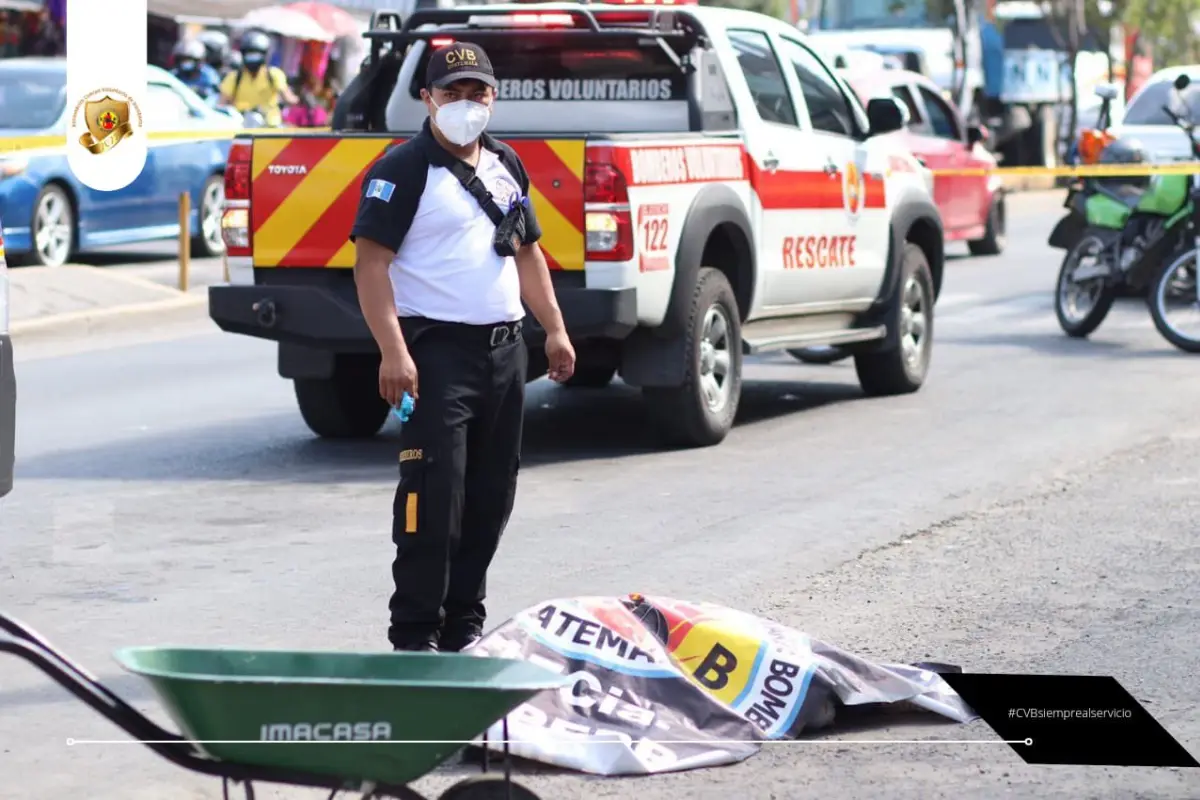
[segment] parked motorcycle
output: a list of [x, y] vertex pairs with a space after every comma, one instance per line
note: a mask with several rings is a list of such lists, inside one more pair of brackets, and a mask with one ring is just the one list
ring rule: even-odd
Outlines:
[[[1074, 338], [1087, 337], [1101, 325], [1121, 289], [1146, 289], [1150, 314], [1159, 333], [1180, 350], [1200, 353], [1200, 314], [1195, 332], [1187, 332], [1169, 318], [1169, 307], [1180, 302], [1194, 312], [1200, 302], [1196, 278], [1197, 252], [1200, 248], [1200, 173], [1125, 177], [1085, 178], [1072, 186], [1064, 205], [1069, 211], [1050, 234], [1049, 245], [1067, 251], [1058, 278], [1055, 299], [1056, 316], [1063, 331]], [[1096, 160], [1100, 164], [1144, 164], [1147, 155], [1136, 141], [1109, 138]], [[1182, 115], [1167, 105], [1165, 111], [1190, 140], [1195, 158], [1200, 161], [1200, 149], [1193, 136], [1199, 124], [1189, 119], [1186, 103], [1180, 103]], [[1188, 88], [1189, 78], [1183, 74], [1173, 83], [1177, 94]]]

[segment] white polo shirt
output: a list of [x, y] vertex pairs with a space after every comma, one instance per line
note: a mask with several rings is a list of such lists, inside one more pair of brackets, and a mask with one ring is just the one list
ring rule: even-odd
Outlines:
[[[493, 248], [495, 224], [445, 165], [453, 158], [436, 143], [427, 127], [417, 137], [389, 151], [370, 171], [363, 182], [363, 196], [351, 237], [363, 236], [397, 250], [389, 268], [397, 316], [422, 317], [441, 321], [484, 325], [518, 321], [525, 316], [515, 259], [497, 255]], [[528, 178], [514, 151], [486, 136], [475, 172], [503, 211], [528, 192]], [[530, 212], [526, 221], [528, 234], [539, 237], [536, 221]]]

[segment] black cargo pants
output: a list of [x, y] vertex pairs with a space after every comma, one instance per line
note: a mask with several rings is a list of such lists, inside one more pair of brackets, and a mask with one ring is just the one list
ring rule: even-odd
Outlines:
[[438, 639], [443, 649], [458, 649], [481, 631], [485, 618], [486, 575], [513, 507], [520, 457], [525, 383], [528, 355], [520, 334], [521, 322], [490, 326], [478, 326], [403, 317], [401, 327], [418, 372], [418, 397], [412, 417], [401, 427], [399, 463], [400, 479], [394, 501], [393, 540], [397, 550], [392, 572], [396, 588], [390, 602], [391, 622], [388, 637], [395, 648], [410, 649]]

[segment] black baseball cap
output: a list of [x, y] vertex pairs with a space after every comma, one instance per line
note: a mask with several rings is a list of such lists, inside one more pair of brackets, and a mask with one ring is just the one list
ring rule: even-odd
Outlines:
[[426, 86], [434, 88], [443, 88], [457, 81], [464, 80], [478, 80], [495, 89], [497, 84], [491, 63], [485, 51], [477, 45], [465, 42], [457, 42], [434, 50], [426, 67]]

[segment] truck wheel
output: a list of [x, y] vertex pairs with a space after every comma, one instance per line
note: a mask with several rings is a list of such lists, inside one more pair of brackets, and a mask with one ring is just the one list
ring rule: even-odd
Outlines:
[[899, 345], [885, 352], [866, 353], [855, 356], [856, 371], [864, 392], [871, 396], [886, 396], [916, 392], [923, 384], [929, 365], [932, 348], [934, 291], [931, 273], [925, 254], [919, 247], [911, 243], [905, 243], [903, 254], [900, 290], [889, 313], [889, 332], [896, 330], [899, 334]]
[[605, 388], [610, 384], [615, 376], [616, 366], [584, 365], [581, 368], [578, 364], [575, 373], [562, 385], [573, 388]]
[[372, 371], [364, 370], [353, 378], [341, 373], [330, 379], [294, 379], [295, 392], [301, 414], [308, 427], [320, 437], [343, 439], [372, 437], [381, 429], [389, 413], [388, 405], [378, 394], [377, 381]]
[[688, 359], [683, 384], [677, 387], [646, 387], [643, 393], [668, 440], [684, 446], [704, 447], [720, 443], [732, 427], [740, 400], [742, 356], [740, 319], [733, 290], [725, 276], [717, 269], [701, 267], [691, 301], [685, 337], [685, 350]]
[[984, 238], [977, 240], [968, 241], [969, 252], [974, 256], [996, 256], [1002, 253], [1005, 245], [1006, 213], [1003, 192], [997, 191], [993, 198], [989, 210]]

